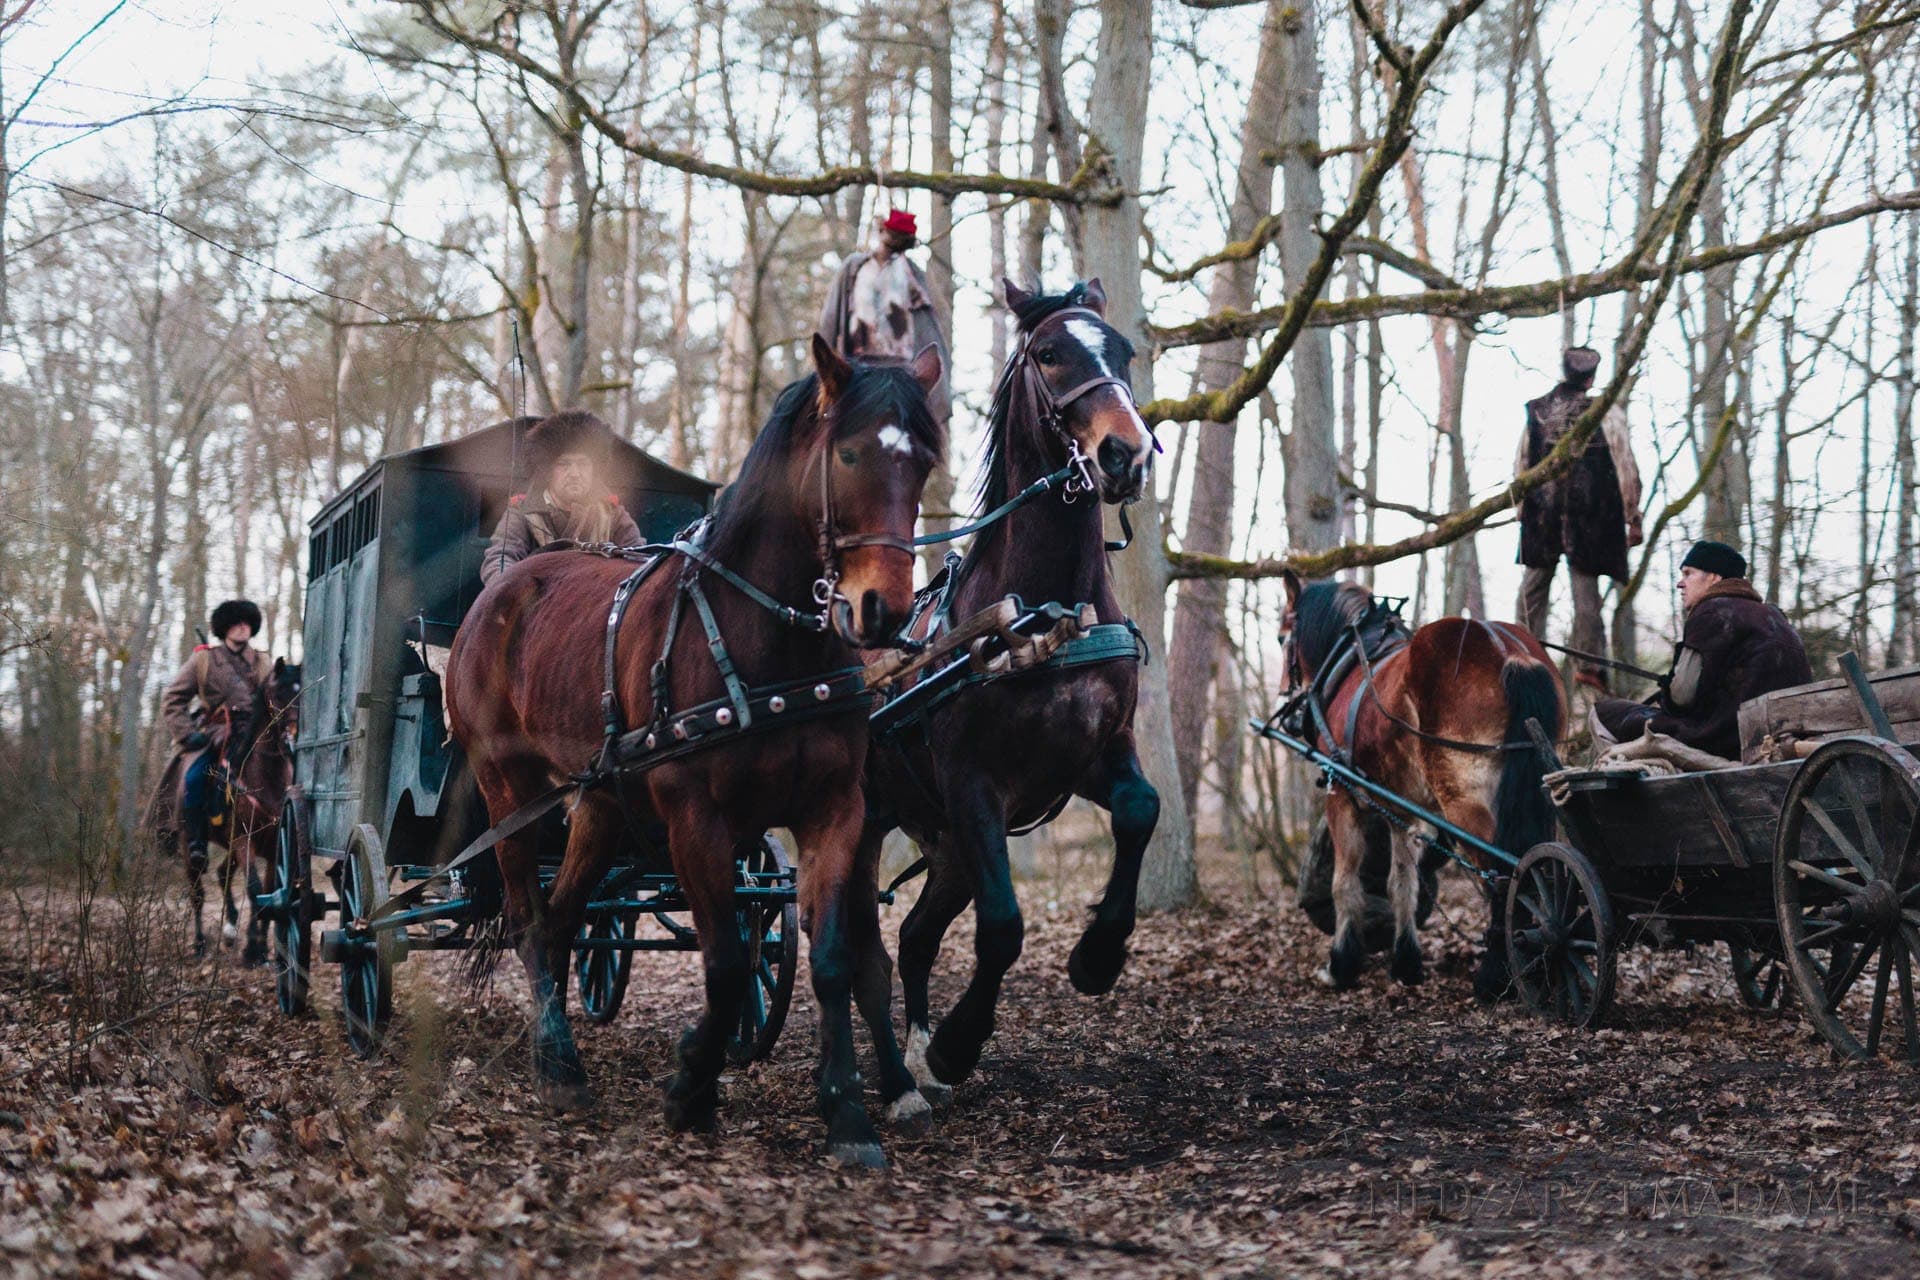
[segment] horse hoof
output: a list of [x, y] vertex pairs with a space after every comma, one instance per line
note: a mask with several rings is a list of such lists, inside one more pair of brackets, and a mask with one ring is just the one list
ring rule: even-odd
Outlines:
[[[945, 1037], [946, 1043], [944, 1048], [941, 1034], [937, 1033], [926, 1049], [926, 1065], [932, 1077], [951, 1091], [952, 1087], [965, 1080], [976, 1066], [985, 1044], [955, 1047], [951, 1043], [954, 1037], [950, 1034]], [[943, 1030], [951, 1031], [950, 1025]]]
[[878, 1142], [859, 1140], [843, 1141], [829, 1142], [829, 1156], [835, 1163], [844, 1167], [872, 1170], [884, 1170], [887, 1166], [887, 1160]]
[[954, 1091], [952, 1086], [937, 1080], [929, 1078], [919, 1083], [917, 1091], [933, 1110], [937, 1112], [947, 1111], [953, 1105]]
[[1365, 960], [1364, 946], [1359, 942], [1357, 934], [1349, 934], [1347, 939], [1335, 943], [1331, 950], [1328, 965], [1325, 971], [1327, 984], [1336, 990], [1348, 990], [1357, 985]]
[[933, 1109], [926, 1097], [918, 1089], [912, 1089], [903, 1094], [889, 1105], [887, 1114], [889, 1125], [896, 1133], [911, 1137], [923, 1136], [931, 1129]]
[[1090, 996], [1101, 996], [1110, 993], [1124, 968], [1127, 952], [1124, 942], [1106, 943], [1089, 930], [1070, 952], [1068, 967], [1069, 980], [1077, 992]]
[[238, 931], [233, 924], [227, 923], [222, 926], [222, 940], [225, 945], [231, 946], [237, 941], [239, 936]]
[[557, 1114], [590, 1110], [597, 1104], [594, 1092], [588, 1084], [578, 1083], [543, 1082], [540, 1087], [540, 1095], [547, 1108]]
[[664, 1104], [664, 1115], [669, 1130], [676, 1133], [689, 1133], [710, 1134], [715, 1130], [717, 1123], [717, 1098], [711, 1095], [693, 1098], [676, 1097], [670, 1090]]
[[1418, 986], [1424, 981], [1424, 963], [1418, 941], [1410, 937], [1404, 937], [1395, 944], [1390, 965], [1390, 976], [1398, 983], [1408, 986]]
[[208, 946], [205, 938], [195, 938], [192, 948], [192, 954], [195, 959], [200, 959], [205, 958], [208, 953]]

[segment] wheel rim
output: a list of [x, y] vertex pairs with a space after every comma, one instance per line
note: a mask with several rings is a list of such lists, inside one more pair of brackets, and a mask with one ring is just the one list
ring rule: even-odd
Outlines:
[[1729, 944], [1731, 968], [1739, 995], [1746, 1006], [1756, 1010], [1777, 1009], [1785, 981], [1784, 964], [1778, 956], [1754, 952], [1738, 944]]
[[[601, 1023], [609, 1021], [616, 1015], [623, 1000], [632, 953], [610, 949], [593, 948], [578, 950], [574, 959], [582, 1009], [591, 1020]], [[626, 940], [634, 935], [633, 920], [617, 912], [599, 912], [590, 917], [582, 926], [581, 937], [587, 940]]]
[[1914, 970], [1920, 947], [1920, 764], [1900, 747], [1873, 739], [1843, 739], [1825, 745], [1804, 764], [1787, 794], [1775, 855], [1776, 903], [1789, 975], [1809, 1019], [1834, 1048], [1847, 1057], [1868, 1058], [1885, 1053], [1920, 1063], [1920, 1016], [1916, 1016]]
[[[391, 975], [388, 937], [378, 932], [369, 939], [349, 944], [341, 961], [342, 1004], [349, 1044], [360, 1057], [370, 1057], [380, 1044], [391, 1010]], [[341, 884], [341, 926], [367, 917], [385, 899], [380, 879], [384, 874], [384, 862], [368, 844], [378, 837], [358, 832], [349, 848]]]
[[302, 858], [297, 799], [290, 796], [283, 809], [277, 834], [274, 890], [285, 890], [286, 905], [272, 922], [277, 1002], [283, 1013], [294, 1017], [305, 1013], [308, 1007], [311, 937], [306, 904], [309, 871]]
[[1507, 940], [1513, 979], [1523, 1001], [1531, 1010], [1571, 1026], [1593, 1026], [1603, 1016], [1611, 996], [1613, 969], [1611, 918], [1604, 895], [1585, 857], [1565, 845], [1539, 845], [1522, 860], [1510, 883], [1507, 910]]
[[[790, 1001], [797, 959], [797, 910], [791, 902], [744, 906], [736, 912], [736, 922], [748, 954], [749, 983], [728, 1051], [730, 1059], [739, 1065], [765, 1057], [779, 1037]], [[792, 876], [789, 864], [777, 845], [769, 838], [742, 860], [745, 878], [762, 883]]]

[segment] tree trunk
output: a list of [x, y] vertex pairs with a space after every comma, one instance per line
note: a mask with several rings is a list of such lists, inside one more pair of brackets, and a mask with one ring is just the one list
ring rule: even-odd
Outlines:
[[[1152, 0], [1100, 0], [1101, 23], [1089, 117], [1102, 123], [1102, 139], [1111, 150], [1115, 174], [1127, 196], [1114, 205], [1088, 208], [1083, 220], [1088, 272], [1101, 278], [1108, 299], [1108, 321], [1135, 340], [1140, 351], [1149, 351], [1141, 289], [1142, 256], [1140, 190], [1153, 45]], [[1143, 770], [1161, 794], [1159, 823], [1146, 854], [1137, 900], [1141, 910], [1164, 910], [1192, 903], [1198, 892], [1191, 824], [1184, 801], [1173, 737], [1164, 660], [1142, 666], [1135, 732]], [[1151, 490], [1135, 508], [1133, 521], [1141, 533], [1129, 550], [1114, 557], [1118, 596], [1156, 653], [1164, 654], [1165, 596], [1168, 580], [1159, 505]], [[1133, 367], [1135, 387], [1142, 400], [1151, 397], [1152, 365], [1144, 359]]]
[[[1285, 445], [1285, 500], [1290, 549], [1296, 553], [1319, 551], [1337, 545], [1340, 525], [1340, 498], [1334, 406], [1334, 376], [1330, 333], [1316, 326], [1302, 332], [1289, 357], [1292, 381], [1292, 426]], [[1319, 170], [1321, 80], [1314, 5], [1290, 5], [1283, 9], [1281, 74], [1283, 102], [1280, 126], [1283, 201], [1279, 253], [1284, 285], [1291, 295], [1310, 269], [1319, 248], [1318, 225], [1323, 206]]]
[[[1035, 13], [1036, 30], [1035, 43], [1039, 65], [1041, 116], [1061, 181], [1066, 181], [1079, 170], [1083, 158], [1076, 125], [1067, 106], [1064, 82], [1064, 37], [1070, 10], [1069, 0], [1036, 0]], [[1085, 219], [1077, 205], [1059, 205], [1075, 274], [1081, 277], [1099, 273], [1090, 268], [1085, 242]], [[1094, 112], [1093, 118], [1102, 121], [1103, 131], [1107, 126], [1105, 119]], [[1044, 210], [1036, 210], [1044, 226]], [[1094, 97], [1097, 101], [1101, 91], [1096, 87]]]
[[[1183, 797], [1189, 813], [1195, 813], [1208, 713], [1208, 699], [1223, 639], [1227, 593], [1224, 579], [1194, 578], [1180, 583], [1172, 642], [1167, 653], [1167, 676]], [[1228, 217], [1227, 242], [1249, 238], [1258, 222], [1270, 212], [1283, 87], [1280, 66], [1285, 0], [1269, 0], [1241, 135], [1242, 149]], [[1237, 420], [1199, 425], [1192, 486], [1182, 542], [1186, 551], [1221, 557], [1230, 549], [1234, 496], [1234, 461]], [[1216, 267], [1209, 289], [1208, 313], [1251, 310], [1255, 306], [1257, 261], [1243, 258]], [[1228, 340], [1201, 348], [1197, 379], [1204, 390], [1217, 391], [1231, 384], [1242, 368], [1246, 343]]]
[[[928, 14], [930, 81], [930, 152], [934, 171], [953, 172], [952, 127], [953, 95], [953, 33], [950, 9], [944, 0], [935, 0]], [[954, 329], [955, 276], [952, 255], [953, 205], [951, 194], [935, 193], [932, 199], [929, 240], [928, 281], [937, 323], [951, 345]], [[950, 468], [940, 467], [928, 478], [923, 497], [923, 523], [928, 533], [952, 528], [956, 481]], [[952, 374], [949, 368], [930, 402], [937, 418], [944, 423], [950, 416]], [[935, 545], [922, 552], [929, 576], [937, 571], [947, 548]]]

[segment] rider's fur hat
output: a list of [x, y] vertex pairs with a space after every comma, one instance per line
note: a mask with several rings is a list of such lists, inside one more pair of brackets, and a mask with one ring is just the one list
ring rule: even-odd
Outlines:
[[261, 611], [257, 605], [246, 599], [236, 599], [223, 602], [213, 610], [210, 621], [210, 633], [217, 639], [223, 640], [227, 632], [244, 621], [256, 635], [262, 630], [263, 620]]
[[571, 452], [587, 452], [603, 465], [610, 459], [616, 438], [611, 428], [597, 416], [585, 410], [568, 410], [543, 418], [526, 432], [525, 441], [532, 467], [536, 474], [546, 472], [560, 456]]

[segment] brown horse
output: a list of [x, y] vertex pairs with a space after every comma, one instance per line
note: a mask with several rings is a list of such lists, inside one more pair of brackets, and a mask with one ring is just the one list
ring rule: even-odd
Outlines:
[[[218, 872], [223, 901], [221, 916], [223, 938], [230, 943], [239, 937], [239, 913], [232, 892], [236, 874], [243, 871], [250, 901], [243, 964], [265, 964], [265, 923], [251, 911], [252, 894], [263, 891], [262, 868], [271, 865], [280, 816], [293, 781], [291, 743], [297, 728], [297, 705], [301, 687], [301, 666], [276, 659], [270, 678], [257, 692], [245, 716], [216, 713], [210, 750], [220, 753], [205, 785], [226, 787], [224, 816], [212, 832], [212, 840], [227, 850]], [[147, 826], [159, 850], [179, 857], [184, 868], [195, 955], [206, 954], [204, 867], [189, 857], [181, 813], [185, 757], [176, 757], [164, 772], [148, 807]]]
[[[879, 938], [862, 938], [861, 1008], [875, 1039], [883, 1091], [897, 1112], [928, 1096], [943, 1100], [973, 1070], [993, 1029], [1000, 984], [1022, 950], [1024, 927], [1008, 864], [1007, 834], [1048, 820], [1076, 793], [1110, 810], [1116, 853], [1107, 888], [1069, 962], [1070, 978], [1083, 994], [1104, 994], [1118, 979], [1134, 919], [1139, 864], [1158, 819], [1159, 797], [1140, 769], [1132, 731], [1139, 671], [1129, 642], [1124, 656], [1083, 666], [1043, 667], [967, 689], [928, 715], [923, 727], [872, 747], [868, 768], [869, 814], [857, 873], [861, 895], [873, 894], [882, 837], [896, 825], [913, 837], [927, 861], [928, 881], [901, 928], [898, 948], [909, 1044], [903, 1061], [890, 1024], [890, 966]], [[1019, 319], [1020, 343], [996, 387], [982, 468], [981, 507], [987, 512], [1070, 461], [1080, 468], [1074, 481], [981, 530], [955, 571], [942, 615], [960, 621], [1012, 593], [1027, 603], [1093, 604], [1100, 624], [1125, 624], [1109, 575], [1100, 501], [1121, 503], [1142, 493], [1155, 447], [1126, 382], [1132, 346], [1104, 320], [1104, 296], [1097, 278], [1062, 295], [1032, 295], [1006, 283], [1008, 303]], [[930, 1030], [928, 981], [945, 931], [970, 901], [976, 910], [975, 969], [971, 984], [934, 1032]]]
[[[676, 1071], [666, 1090], [666, 1119], [675, 1130], [711, 1128], [725, 1049], [751, 975], [734, 919], [735, 853], [775, 826], [792, 829], [803, 851], [798, 889], [821, 1025], [818, 1097], [833, 1157], [847, 1163], [885, 1163], [863, 1102], [851, 1044], [849, 937], [877, 927], [877, 902], [846, 893], [862, 818], [861, 771], [867, 735], [863, 701], [838, 714], [727, 740], [582, 794], [571, 813], [564, 862], [543, 901], [535, 841], [522, 835], [501, 841], [496, 852], [506, 891], [507, 936], [522, 958], [534, 999], [533, 1064], [541, 1094], [557, 1108], [589, 1105], [593, 1096], [563, 1008], [570, 945], [630, 822], [664, 822], [672, 865], [697, 927], [706, 979], [706, 1010], [679, 1041]], [[702, 562], [678, 555], [638, 585], [615, 644], [615, 715], [642, 727], [655, 722], [657, 688], [670, 708], [685, 708], [726, 694], [698, 609], [675, 603], [683, 579], [698, 579], [741, 684], [758, 688], [818, 680], [858, 665], [857, 647], [885, 643], [903, 624], [912, 600], [912, 534], [922, 487], [945, 447], [925, 397], [942, 373], [938, 352], [925, 351], [910, 365], [848, 364], [816, 336], [813, 352], [817, 373], [787, 387], [707, 526]], [[452, 725], [496, 823], [591, 761], [603, 747], [606, 723], [600, 677], [611, 599], [635, 566], [623, 560], [569, 551], [531, 556], [495, 579], [477, 600], [454, 640], [445, 692]], [[818, 608], [775, 610], [774, 602], [807, 601]], [[771, 600], [758, 603], [729, 576]]]
[[[1517, 856], [1554, 833], [1554, 812], [1540, 785], [1546, 768], [1526, 729], [1530, 717], [1556, 739], [1567, 709], [1559, 678], [1538, 639], [1519, 625], [1448, 616], [1412, 631], [1360, 584], [1323, 581], [1306, 584], [1290, 572], [1283, 575], [1287, 595], [1286, 662], [1291, 691], [1319, 682], [1323, 751], [1344, 757], [1361, 773], [1476, 837]], [[1337, 920], [1325, 980], [1339, 989], [1354, 985], [1364, 963], [1365, 890], [1362, 880], [1367, 815], [1347, 788], [1329, 786], [1325, 806], [1334, 846], [1333, 897]], [[1390, 975], [1406, 985], [1421, 982], [1424, 970], [1416, 923], [1418, 850], [1411, 833], [1395, 828], [1388, 887], [1395, 923]], [[1492, 900], [1487, 947], [1475, 977], [1475, 994], [1486, 1001], [1504, 996], [1509, 985], [1501, 911]], [[1459, 851], [1484, 872], [1495, 871], [1486, 856], [1468, 847]]]

